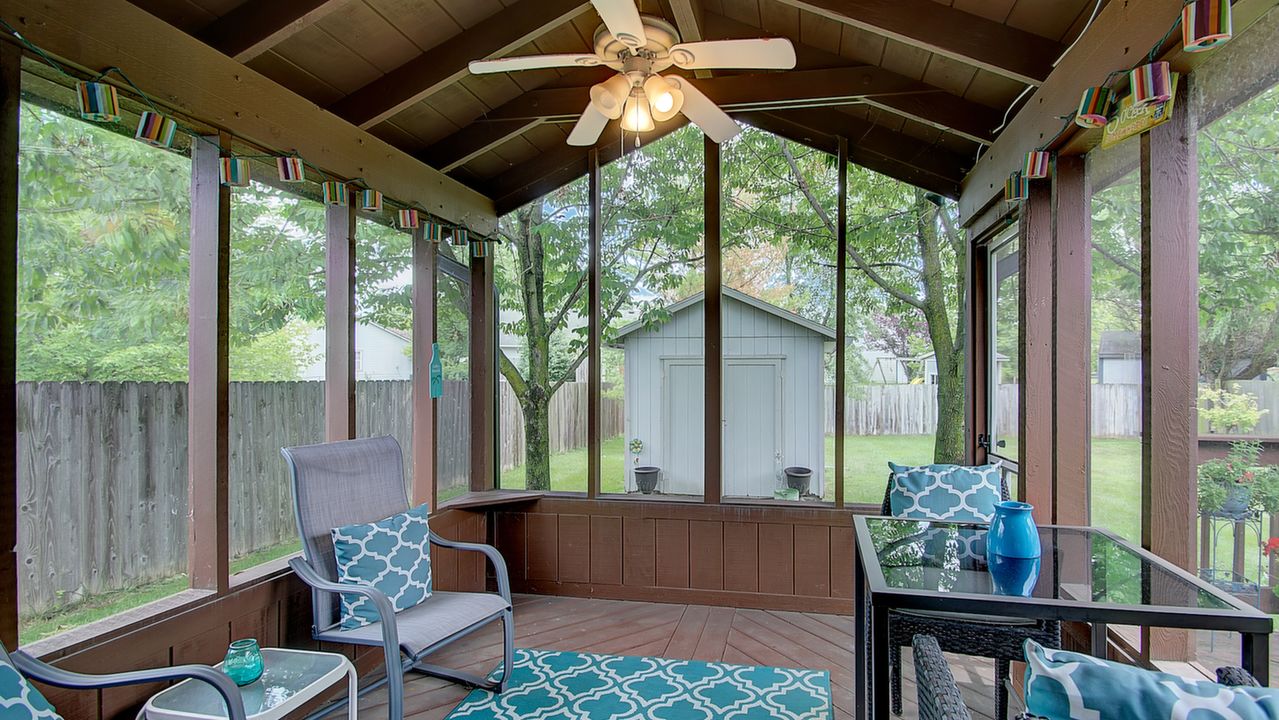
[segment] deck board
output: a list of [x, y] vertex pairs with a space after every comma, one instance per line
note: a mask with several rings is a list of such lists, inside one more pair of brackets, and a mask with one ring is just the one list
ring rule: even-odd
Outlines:
[[[829, 670], [836, 720], [851, 720], [854, 712], [853, 619], [847, 616], [627, 601], [522, 595], [515, 597], [517, 647], [662, 657]], [[411, 674], [406, 680], [405, 715], [414, 720], [441, 720], [466, 696], [466, 689], [435, 679]], [[502, 648], [499, 626], [495, 624], [434, 655], [432, 662], [477, 673], [487, 672], [500, 659]], [[984, 659], [950, 656], [951, 663], [974, 719], [993, 719], [993, 663]], [[914, 676], [907, 654], [903, 672], [905, 718], [917, 718]], [[385, 694], [376, 693], [361, 701], [360, 713], [376, 718], [385, 714]]]

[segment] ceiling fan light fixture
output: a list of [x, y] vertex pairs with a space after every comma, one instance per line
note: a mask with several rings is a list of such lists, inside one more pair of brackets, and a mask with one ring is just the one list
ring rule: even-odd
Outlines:
[[659, 122], [671, 119], [681, 111], [684, 100], [683, 93], [677, 88], [661, 76], [653, 75], [646, 80], [643, 87], [646, 96], [649, 100], [653, 119]]
[[675, 65], [680, 66], [692, 64], [696, 59], [694, 53], [686, 48], [681, 47], [670, 50], [670, 56], [671, 60]]
[[622, 75], [615, 75], [608, 80], [593, 86], [590, 91], [591, 104], [601, 113], [610, 119], [619, 119], [622, 115], [624, 106], [631, 92], [631, 86], [628, 80]]
[[648, 99], [643, 90], [638, 88], [629, 95], [626, 101], [621, 119], [621, 127], [624, 131], [637, 133], [651, 131], [655, 129], [654, 119]]

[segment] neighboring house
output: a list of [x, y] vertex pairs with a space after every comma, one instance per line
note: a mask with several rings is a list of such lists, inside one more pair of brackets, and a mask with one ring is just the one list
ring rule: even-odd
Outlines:
[[1099, 338], [1097, 364], [1097, 384], [1140, 384], [1142, 380], [1141, 357], [1141, 337], [1139, 333], [1130, 331], [1102, 331]]
[[[356, 350], [355, 357], [355, 380], [408, 380], [412, 378], [411, 337], [406, 333], [366, 321], [357, 321], [355, 331]], [[310, 347], [318, 350], [318, 356], [315, 362], [302, 369], [301, 380], [324, 380], [325, 370], [323, 351], [325, 344], [325, 333], [323, 328], [316, 328], [307, 335], [304, 342]]]
[[[799, 465], [813, 470], [810, 492], [821, 496], [824, 489], [824, 357], [835, 341], [834, 330], [731, 288], [724, 288], [722, 308], [723, 347], [723, 495], [745, 497], [772, 497], [774, 490], [782, 486], [782, 468]], [[699, 495], [703, 493], [704, 424], [703, 297], [702, 292], [667, 307], [671, 319], [651, 328], [638, 321], [620, 329], [614, 342], [625, 350], [625, 419], [627, 490], [636, 488], [630, 469], [638, 465], [655, 465], [663, 470], [662, 493]], [[642, 452], [634, 455], [629, 446], [636, 439], [643, 444]]]

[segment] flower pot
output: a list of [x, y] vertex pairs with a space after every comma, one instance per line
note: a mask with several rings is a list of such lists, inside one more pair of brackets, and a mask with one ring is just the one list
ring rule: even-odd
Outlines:
[[996, 504], [994, 518], [991, 524], [987, 539], [987, 557], [998, 555], [1007, 558], [1038, 558], [1041, 554], [1041, 546], [1038, 530], [1031, 514], [1033, 506], [1027, 503], [1012, 501], [1004, 501]]
[[652, 494], [656, 488], [661, 479], [661, 468], [654, 466], [639, 466], [634, 468], [634, 475], [637, 487], [642, 494]]
[[812, 469], [800, 466], [787, 467], [783, 471], [787, 487], [796, 490], [801, 497], [809, 492], [812, 474]]
[[1221, 516], [1230, 517], [1243, 517], [1249, 514], [1249, 506], [1251, 499], [1252, 487], [1244, 484], [1234, 484], [1229, 487], [1226, 497], [1218, 511]]

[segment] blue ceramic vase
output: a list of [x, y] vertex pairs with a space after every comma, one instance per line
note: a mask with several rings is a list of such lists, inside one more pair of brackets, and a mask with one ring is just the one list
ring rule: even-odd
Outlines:
[[1007, 558], [1019, 558], [1024, 559], [1039, 558], [1042, 552], [1038, 531], [1031, 513], [1033, 506], [1027, 503], [1012, 501], [1002, 501], [995, 505], [995, 515], [986, 539], [988, 556], [998, 555]]
[[1039, 578], [1041, 558], [1013, 558], [996, 555], [989, 555], [988, 560], [993, 589], [996, 593], [1001, 595], [1030, 597]]

